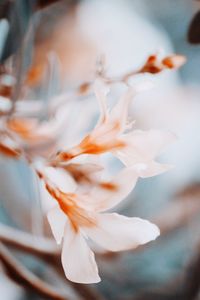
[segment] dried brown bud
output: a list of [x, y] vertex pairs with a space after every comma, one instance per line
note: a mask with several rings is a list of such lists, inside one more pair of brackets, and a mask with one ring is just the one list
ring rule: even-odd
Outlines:
[[184, 63], [185, 65], [186, 60], [186, 57], [182, 55], [172, 55], [167, 57], [166, 57], [162, 60], [162, 64], [166, 67], [170, 69], [175, 69], [180, 68]]
[[9, 85], [0, 85], [0, 95], [7, 98], [10, 98], [12, 93], [12, 87]]
[[79, 88], [79, 93], [82, 95], [87, 94], [89, 91], [91, 84], [88, 82], [81, 84]]
[[155, 74], [159, 73], [165, 69], [176, 69], [182, 66], [186, 61], [186, 60], [185, 56], [181, 55], [175, 55], [168, 56], [163, 59], [160, 61], [157, 55], [153, 55], [149, 56], [146, 62], [142, 68], [140, 69], [138, 73], [148, 73]]
[[146, 62], [139, 72], [140, 73], [147, 73], [156, 74], [162, 71], [162, 67], [159, 62], [158, 59], [159, 58], [155, 55], [150, 55], [147, 60]]

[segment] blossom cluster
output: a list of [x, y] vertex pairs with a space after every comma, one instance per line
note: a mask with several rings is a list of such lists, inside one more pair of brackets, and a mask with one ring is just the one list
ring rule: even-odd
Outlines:
[[[92, 86], [95, 97], [98, 101], [100, 113], [99, 118], [94, 128], [82, 138], [78, 143], [68, 147], [64, 140], [66, 146], [59, 149], [58, 139], [61, 131], [67, 130], [65, 124], [69, 111], [67, 103], [60, 100], [61, 105], [57, 107], [53, 117], [47, 121], [41, 121], [37, 118], [26, 116], [36, 104], [30, 103], [28, 109], [19, 101], [13, 109], [11, 100], [4, 95], [0, 99], [1, 110], [0, 129], [0, 154], [16, 159], [24, 159], [35, 171], [46, 193], [53, 201], [53, 206], [47, 211], [47, 218], [56, 242], [62, 246], [61, 260], [66, 277], [72, 281], [82, 283], [95, 283], [100, 281], [98, 270], [93, 251], [93, 245], [99, 246], [106, 250], [113, 251], [119, 251], [132, 249], [156, 239], [160, 233], [158, 227], [150, 222], [136, 217], [127, 217], [110, 211], [128, 196], [135, 186], [139, 178], [146, 178], [160, 174], [170, 169], [171, 165], [159, 163], [156, 159], [162, 151], [176, 139], [175, 135], [171, 132], [158, 130], [150, 130], [146, 131], [135, 129], [133, 121], [128, 121], [128, 110], [130, 102], [141, 89], [141, 85], [129, 86], [127, 82], [128, 78], [134, 75], [144, 73], [156, 74], [163, 70], [180, 67], [184, 62], [184, 57], [174, 55], [160, 60], [155, 55], [149, 57], [144, 66], [137, 71], [128, 74], [119, 79], [107, 78], [103, 72], [99, 73], [94, 83], [88, 83], [83, 86]], [[122, 81], [128, 85], [125, 93], [114, 105], [110, 110], [107, 97], [110, 83]], [[102, 162], [103, 155], [108, 153], [119, 160], [123, 166], [119, 172], [110, 178], [105, 180], [105, 167]], [[51, 106], [55, 105], [52, 100]]]

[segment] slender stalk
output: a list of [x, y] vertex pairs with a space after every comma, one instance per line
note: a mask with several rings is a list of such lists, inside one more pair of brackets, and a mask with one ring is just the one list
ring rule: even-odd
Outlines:
[[56, 256], [61, 253], [59, 249], [56, 245], [54, 241], [48, 238], [39, 237], [35, 237], [34, 238], [32, 234], [26, 233], [21, 231], [2, 224], [0, 224], [0, 241], [1, 241], [14, 248], [37, 256], [41, 258], [49, 258], [49, 256]]
[[1, 262], [2, 262], [9, 277], [16, 282], [24, 287], [32, 290], [40, 295], [46, 299], [64, 300], [68, 300], [70, 299], [66, 295], [61, 293], [58, 289], [53, 287], [49, 284], [43, 281], [22, 265], [9, 251], [1, 242], [0, 244], [0, 256]]
[[[40, 237], [35, 237], [31, 234], [23, 232], [17, 229], [1, 224], [0, 225], [0, 241], [4, 242], [8, 245], [14, 248], [43, 258], [56, 257], [60, 254], [60, 250], [52, 239]], [[192, 197], [187, 200], [175, 200], [171, 202], [163, 212], [160, 212], [158, 217], [153, 218], [153, 222], [158, 225], [161, 230], [162, 235], [170, 233], [174, 230], [188, 224], [188, 221], [192, 219], [199, 214], [200, 208], [200, 204], [197, 198], [197, 194], [193, 199]], [[106, 252], [98, 255], [107, 258], [117, 257], [120, 253]], [[144, 246], [142, 247], [138, 247], [137, 249], [131, 251], [140, 251], [146, 247]]]

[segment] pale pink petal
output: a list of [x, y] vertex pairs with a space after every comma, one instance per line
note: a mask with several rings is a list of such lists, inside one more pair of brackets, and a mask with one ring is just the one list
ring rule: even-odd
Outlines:
[[68, 221], [65, 228], [64, 240], [63, 243], [62, 254], [61, 259], [65, 274], [68, 279], [74, 282], [87, 284], [92, 283], [96, 283], [100, 281], [100, 278], [98, 274], [98, 270], [94, 255], [94, 254], [88, 246], [83, 236], [80, 231], [76, 233]]
[[74, 179], [71, 177], [72, 176], [62, 169], [50, 167], [45, 167], [43, 170], [43, 172], [51, 182], [55, 184], [59, 189], [65, 193], [73, 192], [76, 190], [77, 186], [76, 181], [75, 183]]
[[47, 190], [43, 181], [39, 181], [39, 186], [41, 198], [42, 211], [43, 210], [45, 214], [49, 212], [50, 210], [51, 209], [55, 207], [55, 199], [51, 196]]
[[175, 135], [170, 132], [155, 130], [145, 131], [135, 130], [130, 133], [122, 135], [120, 139], [125, 142], [127, 146], [122, 149], [117, 151], [113, 151], [113, 154], [117, 156], [126, 166], [133, 166], [134, 164], [147, 163], [151, 161], [163, 151], [164, 151], [166, 147], [170, 144], [175, 141], [176, 138]]
[[177, 139], [175, 135], [171, 132], [170, 131], [154, 130], [144, 131], [136, 130], [129, 134], [129, 136], [131, 144], [141, 151], [141, 153], [145, 153], [149, 158], [154, 158], [165, 150], [166, 147], [172, 143]]
[[152, 161], [145, 164], [139, 164], [135, 165], [135, 169], [139, 176], [143, 178], [145, 178], [155, 176], [163, 173], [167, 171], [168, 171], [173, 168], [173, 166], [168, 164], [163, 164], [153, 161]]
[[111, 188], [105, 189], [98, 187], [94, 188], [92, 191], [90, 196], [91, 200], [91, 206], [92, 204], [94, 210], [97, 211], [104, 211], [112, 208], [118, 204], [124, 199], [125, 199], [135, 186], [138, 178], [139, 177], [137, 173], [134, 169], [135, 168], [124, 168], [121, 172], [110, 181], [108, 182]]
[[114, 213], [109, 213], [105, 214], [98, 214], [96, 218], [97, 226], [92, 228], [84, 228], [84, 230], [89, 237], [95, 242], [101, 246], [105, 249], [112, 251], [118, 251], [127, 250], [135, 248], [140, 245], [144, 244], [157, 238], [160, 233], [158, 227], [146, 220], [138, 218], [130, 218]]
[[116, 105], [115, 105], [110, 114], [110, 117], [112, 121], [118, 121], [120, 125], [120, 129], [119, 132], [123, 132], [126, 126], [128, 111], [128, 107], [130, 102], [136, 93], [134, 89], [132, 88], [128, 89], [128, 90], [125, 95], [123, 95]]
[[107, 101], [106, 97], [109, 91], [108, 85], [107, 87], [102, 81], [98, 79], [98, 80], [95, 81], [94, 86], [94, 92], [99, 103], [100, 111], [100, 117], [96, 126], [100, 125], [100, 124], [106, 120], [108, 116]]
[[[143, 150], [143, 153], [136, 148], [129, 144], [120, 150], [113, 150], [112, 153], [115, 156], [127, 167], [130, 167], [140, 163], [145, 163], [150, 160], [148, 159], [150, 158], [146, 157], [146, 152], [145, 154]], [[127, 138], [126, 140], [128, 140]]]
[[82, 164], [77, 164], [77, 168], [83, 172], [90, 174], [93, 173], [99, 172], [103, 170], [103, 166], [99, 165], [100, 164], [88, 163], [86, 162]]
[[119, 121], [120, 127], [119, 133], [122, 133], [127, 127], [127, 123], [128, 109], [130, 101], [140, 92], [148, 89], [152, 87], [152, 83], [145, 81], [132, 85], [128, 90], [121, 98], [117, 103], [112, 110], [110, 114], [110, 118], [113, 122], [115, 120]]
[[65, 224], [67, 220], [67, 218], [66, 216], [59, 207], [58, 205], [57, 205], [48, 212], [47, 217], [49, 223], [54, 237], [58, 245], [59, 244], [60, 244], [62, 240], [64, 233]]

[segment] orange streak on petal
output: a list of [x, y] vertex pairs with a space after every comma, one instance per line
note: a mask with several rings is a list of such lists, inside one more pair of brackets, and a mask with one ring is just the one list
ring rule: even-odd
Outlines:
[[17, 132], [21, 132], [24, 133], [28, 132], [36, 127], [36, 120], [32, 120], [24, 118], [12, 118], [14, 119], [9, 119], [7, 122], [8, 127], [12, 130]]
[[57, 153], [57, 156], [56, 161], [60, 161], [59, 162], [63, 161], [67, 161], [72, 159], [77, 156], [70, 153], [71, 152], [59, 151], [61, 152]]
[[20, 154], [21, 156], [21, 151], [18, 149], [13, 149], [1, 143], [0, 144], [0, 151], [3, 155], [13, 158], [19, 158]]
[[30, 86], [35, 86], [39, 84], [41, 80], [45, 70], [45, 65], [44, 63], [42, 64], [37, 64], [36, 66], [32, 66], [29, 70], [25, 81], [25, 84], [28, 84]]
[[109, 190], [114, 192], [118, 190], [119, 187], [117, 187], [119, 186], [111, 182], [101, 182], [100, 184], [100, 188], [101, 187], [104, 189]]
[[89, 154], [96, 155], [105, 153], [113, 150], [120, 149], [126, 146], [126, 143], [117, 138], [120, 128], [120, 122], [116, 121], [109, 124], [104, 124], [95, 129], [82, 140], [79, 145], [76, 146], [65, 152], [65, 151], [57, 153], [57, 161], [61, 162], [62, 161], [67, 161], [78, 156], [82, 154]]
[[7, 123], [8, 128], [17, 134], [23, 139], [30, 143], [32, 142], [43, 141], [47, 140], [50, 138], [45, 134], [41, 134], [39, 128], [40, 130], [39, 124], [37, 120], [32, 118], [33, 119], [23, 118], [15, 118], [8, 120]]
[[94, 217], [87, 211], [82, 208], [78, 205], [77, 206], [76, 199], [77, 195], [72, 193], [68, 193], [68, 194], [64, 193], [57, 188], [56, 188], [52, 186], [47, 182], [45, 182], [45, 186], [47, 190], [50, 194], [58, 203], [62, 211], [67, 215], [70, 220], [71, 224], [72, 224], [75, 231], [78, 232], [80, 226], [81, 227], [92, 227], [96, 226], [96, 221]]

